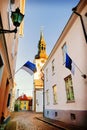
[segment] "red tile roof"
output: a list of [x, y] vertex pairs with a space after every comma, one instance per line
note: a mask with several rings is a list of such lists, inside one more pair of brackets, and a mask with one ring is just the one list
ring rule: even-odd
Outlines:
[[32, 99], [32, 97], [27, 97], [25, 94], [21, 96], [16, 99], [19, 100], [28, 101]]

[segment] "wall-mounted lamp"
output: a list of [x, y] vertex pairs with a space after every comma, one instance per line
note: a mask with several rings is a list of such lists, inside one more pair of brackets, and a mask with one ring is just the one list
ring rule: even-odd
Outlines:
[[20, 14], [20, 9], [18, 7], [13, 13], [12, 11], [11, 17], [13, 24], [15, 27], [16, 28], [12, 30], [0, 29], [0, 34], [3, 33], [17, 33], [17, 27], [19, 27], [23, 19], [24, 16], [21, 12]]
[[76, 13], [77, 7], [77, 6], [73, 8], [72, 9], [73, 13], [74, 13], [80, 17], [81, 24], [83, 29], [83, 31], [85, 38], [87, 44], [87, 37], [85, 28], [83, 20], [81, 15], [77, 12]]

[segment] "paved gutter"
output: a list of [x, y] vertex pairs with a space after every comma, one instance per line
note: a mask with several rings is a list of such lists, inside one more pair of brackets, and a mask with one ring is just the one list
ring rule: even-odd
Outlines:
[[62, 130], [71, 130], [69, 129], [64, 127], [58, 124], [56, 124], [46, 120], [47, 119], [43, 119], [39, 117], [37, 117], [35, 118], [46, 123], [58, 128]]
[[64, 122], [53, 120], [48, 118], [42, 117], [36, 117], [36, 119], [37, 119], [44, 122], [49, 124], [53, 126], [61, 129], [62, 130], [87, 130], [87, 127], [78, 126], [64, 123]]

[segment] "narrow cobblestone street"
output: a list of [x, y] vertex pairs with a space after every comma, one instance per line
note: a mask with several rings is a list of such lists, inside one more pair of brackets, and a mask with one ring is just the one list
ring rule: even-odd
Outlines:
[[[51, 125], [37, 119], [36, 117], [38, 117], [42, 116], [42, 114], [38, 114], [31, 112], [15, 112], [11, 114], [11, 121], [9, 121], [13, 124], [10, 125], [8, 125], [10, 126], [5, 129], [8, 130], [62, 130], [59, 128], [57, 128]], [[13, 125], [14, 124], [15, 124], [14, 128]]]

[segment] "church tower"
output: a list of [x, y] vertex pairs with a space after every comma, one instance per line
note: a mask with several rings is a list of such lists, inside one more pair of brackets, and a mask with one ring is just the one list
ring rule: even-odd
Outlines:
[[47, 59], [46, 48], [46, 44], [43, 36], [43, 32], [41, 30], [40, 35], [40, 39], [38, 45], [38, 53], [35, 57], [35, 59], [41, 59], [39, 58]]
[[37, 55], [35, 55], [34, 63], [36, 64], [37, 71], [38, 72], [34, 73], [34, 88], [33, 103], [33, 110], [36, 112], [43, 112], [43, 81], [42, 76], [43, 78], [42, 68], [46, 61], [48, 57], [46, 53], [46, 44], [44, 38], [42, 30], [40, 33], [40, 39], [38, 43], [38, 51]]

